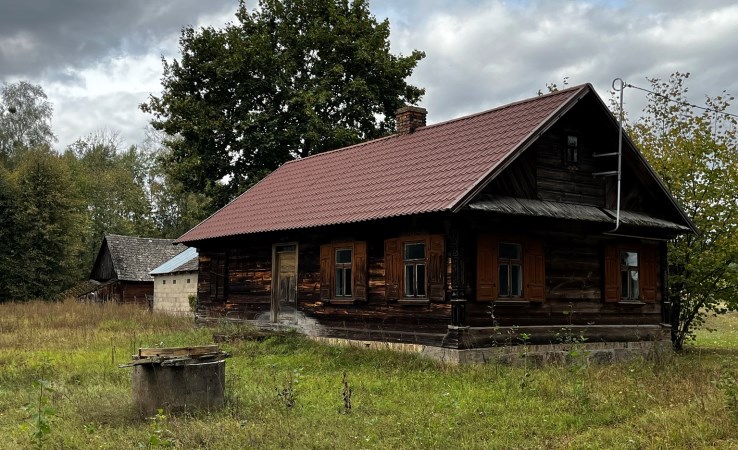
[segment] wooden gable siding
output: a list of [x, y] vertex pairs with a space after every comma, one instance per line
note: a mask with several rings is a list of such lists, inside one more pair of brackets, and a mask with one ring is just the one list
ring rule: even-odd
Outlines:
[[[614, 210], [616, 206], [617, 185], [615, 176], [594, 176], [593, 173], [617, 170], [617, 156], [610, 156], [594, 158], [593, 154], [611, 154], [617, 152], [617, 128], [603, 114], [593, 113], [597, 107], [592, 98], [581, 101], [540, 137], [497, 176], [481, 193], [494, 195], [583, 205]], [[670, 203], [649, 173], [624, 140], [622, 168], [621, 208], [628, 211], [643, 212], [679, 223], [683, 221], [671, 207]], [[578, 164], [568, 164], [566, 159], [567, 140], [568, 135], [576, 136], [578, 143]]]

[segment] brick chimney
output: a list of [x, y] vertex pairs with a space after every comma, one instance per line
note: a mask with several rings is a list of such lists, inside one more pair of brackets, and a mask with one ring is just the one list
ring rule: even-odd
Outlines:
[[415, 106], [404, 106], [396, 111], [396, 126], [397, 134], [402, 135], [413, 133], [418, 128], [426, 126], [427, 109]]

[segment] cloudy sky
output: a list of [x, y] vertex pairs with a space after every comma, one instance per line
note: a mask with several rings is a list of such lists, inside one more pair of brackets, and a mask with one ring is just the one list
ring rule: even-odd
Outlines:
[[[428, 109], [430, 124], [531, 96], [548, 83], [568, 78], [570, 84], [592, 82], [601, 96], [607, 96], [612, 80], [618, 76], [635, 85], [647, 86], [646, 77], [666, 77], [674, 71], [690, 72], [690, 100], [701, 105], [705, 94], [738, 93], [738, 4], [733, 0], [586, 0], [578, 1], [492, 0], [373, 0], [370, 7], [378, 19], [389, 18], [392, 29], [391, 41], [393, 52], [406, 54], [417, 48], [427, 53], [410, 81], [428, 90], [421, 104]], [[78, 138], [100, 129], [118, 130], [125, 144], [141, 143], [149, 117], [137, 108], [152, 93], [160, 93], [161, 55], [170, 60], [178, 57], [178, 39], [182, 26], [221, 26], [232, 19], [238, 0], [24, 0], [0, 0], [0, 82], [27, 80], [42, 86], [55, 106], [53, 128], [59, 140], [56, 146], [61, 150]], [[626, 90], [626, 110], [636, 115], [644, 103], [643, 92]], [[249, 0], [246, 5], [253, 8], [257, 0]]]

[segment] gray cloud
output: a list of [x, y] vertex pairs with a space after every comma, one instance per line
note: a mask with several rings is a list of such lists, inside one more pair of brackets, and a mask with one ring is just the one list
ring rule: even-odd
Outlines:
[[[667, 77], [674, 71], [693, 72], [689, 84], [693, 102], [702, 102], [705, 94], [714, 95], [725, 89], [738, 94], [738, 62], [734, 55], [738, 54], [738, 9], [732, 1], [666, 1], [524, 2], [486, 1], [464, 2], [460, 8], [435, 8], [422, 2], [408, 2], [416, 8], [405, 7], [403, 20], [393, 27], [393, 49], [406, 54], [413, 48], [425, 50], [428, 56], [421, 62], [412, 79], [414, 84], [426, 87], [427, 94], [422, 104], [429, 109], [429, 120], [434, 122], [481, 110], [533, 95], [548, 82], [560, 83], [566, 75], [572, 84], [592, 82], [603, 97], [607, 97], [613, 77], [621, 77], [636, 85], [647, 86], [646, 77]], [[629, 90], [625, 94], [631, 113], [637, 115], [645, 101], [643, 94]]]
[[[693, 74], [689, 82], [692, 102], [702, 103], [705, 94], [716, 95], [724, 89], [738, 94], [738, 40], [738, 7], [733, 0], [583, 0], [566, 2], [550, 0], [371, 0], [371, 8], [377, 19], [390, 18], [392, 52], [407, 54], [414, 49], [426, 50], [427, 56], [417, 68], [410, 82], [428, 90], [422, 105], [428, 108], [431, 123], [486, 109], [531, 96], [551, 82], [559, 83], [568, 76], [571, 84], [592, 82], [602, 97], [607, 97], [612, 79], [619, 76], [636, 85], [647, 86], [646, 77], [667, 77], [674, 71], [688, 71]], [[54, 129], [61, 147], [99, 128], [119, 130], [126, 144], [141, 143], [148, 118], [136, 108], [151, 93], [158, 94], [161, 66], [157, 58], [162, 52], [170, 59], [178, 56], [176, 41], [182, 26], [212, 23], [219, 27], [223, 20], [232, 20], [238, 1], [206, 2], [198, 0], [135, 0], [117, 1], [75, 0], [71, 1], [35, 0], [27, 2], [0, 1], [0, 80], [27, 79], [43, 85], [55, 107]], [[626, 107], [632, 116], [639, 112], [645, 100], [643, 93], [626, 91]]]
[[0, 79], [12, 77], [33, 78], [44, 77], [61, 80], [74, 81], [75, 77], [69, 77], [69, 71], [97, 62], [102, 58], [126, 55], [136, 55], [152, 51], [161, 39], [178, 31], [185, 25], [195, 25], [201, 16], [235, 9], [237, 1], [207, 2], [199, 0], [65, 0], [35, 0], [25, 1], [3, 0], [0, 4]]

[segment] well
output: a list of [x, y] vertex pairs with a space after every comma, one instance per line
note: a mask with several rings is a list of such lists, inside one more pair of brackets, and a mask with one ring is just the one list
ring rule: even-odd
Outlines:
[[213, 411], [223, 407], [225, 387], [225, 360], [229, 355], [219, 350], [216, 344], [211, 346], [167, 348], [141, 348], [131, 362], [120, 367], [133, 367], [132, 382], [134, 404], [139, 414], [144, 417], [154, 416], [159, 409], [171, 412]]

